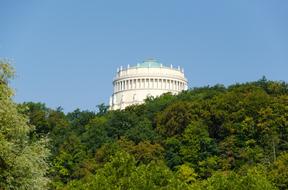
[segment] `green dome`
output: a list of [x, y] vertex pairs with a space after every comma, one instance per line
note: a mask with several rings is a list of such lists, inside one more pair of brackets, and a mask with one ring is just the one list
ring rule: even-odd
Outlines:
[[149, 60], [145, 60], [144, 62], [137, 64], [137, 67], [146, 68], [159, 68], [164, 66], [161, 64], [161, 63], [154, 59], [147, 59]]

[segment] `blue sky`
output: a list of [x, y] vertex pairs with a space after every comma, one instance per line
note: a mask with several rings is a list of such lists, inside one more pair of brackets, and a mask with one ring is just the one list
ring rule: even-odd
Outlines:
[[238, 82], [244, 82], [258, 80], [264, 75], [269, 79], [288, 81], [288, 0], [282, 0], [211, 0], [187, 1], [147, 0], [143, 1], [127, 0], [115, 1], [107, 0], [103, 1], [91, 0], [82, 1], [78, 0], [45, 0], [0, 0], [0, 57], [10, 59], [17, 71], [17, 76], [11, 84], [16, 91], [15, 101], [20, 102], [27, 101], [44, 102], [48, 106], [54, 108], [61, 106], [67, 111], [71, 111], [77, 108], [95, 110], [95, 106], [103, 102], [107, 104], [112, 91], [112, 79], [116, 72], [117, 67], [136, 64], [148, 58], [155, 58], [167, 65], [181, 66], [185, 68], [185, 72], [191, 87], [219, 84], [229, 85]]

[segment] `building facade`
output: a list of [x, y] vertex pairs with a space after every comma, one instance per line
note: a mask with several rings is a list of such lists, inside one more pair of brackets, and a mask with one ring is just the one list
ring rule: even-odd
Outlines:
[[120, 69], [117, 69], [117, 74], [113, 81], [113, 93], [110, 99], [110, 110], [124, 109], [126, 107], [131, 105], [144, 103], [144, 101], [147, 97], [152, 96], [154, 97], [159, 96], [164, 93], [170, 92], [173, 94], [177, 94], [183, 90], [187, 90], [188, 86], [188, 82], [184, 75], [184, 69], [179, 67], [175, 68], [171, 65], [170, 67], [165, 66], [154, 59], [150, 59], [131, 67], [128, 64], [127, 68], [120, 67]]

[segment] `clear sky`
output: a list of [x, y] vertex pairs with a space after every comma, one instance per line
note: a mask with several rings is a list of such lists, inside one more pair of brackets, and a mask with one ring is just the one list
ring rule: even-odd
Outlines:
[[268, 79], [288, 81], [288, 0], [169, 0], [147, 0], [143, 1], [129, 0], [84, 0], [0, 0], [0, 57], [11, 59], [17, 71], [17, 78], [11, 83], [16, 92], [15, 101], [20, 102], [27, 101], [44, 102], [48, 106], [54, 108], [61, 106], [67, 111], [71, 111], [77, 108], [95, 110], [95, 106], [103, 102], [108, 104], [109, 98], [112, 92], [112, 79], [116, 72], [117, 67], [136, 64], [148, 58], [155, 58], [164, 64], [184, 67], [190, 88], [220, 83], [226, 85], [241, 82], [259, 80], [264, 74]]

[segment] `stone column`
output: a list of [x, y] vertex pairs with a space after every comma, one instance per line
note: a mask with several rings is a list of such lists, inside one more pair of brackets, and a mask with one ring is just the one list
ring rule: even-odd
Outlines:
[[140, 79], [137, 79], [136, 84], [136, 88], [140, 88]]
[[159, 89], [159, 79], [156, 79], [156, 88]]

